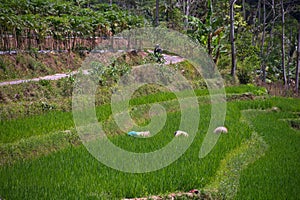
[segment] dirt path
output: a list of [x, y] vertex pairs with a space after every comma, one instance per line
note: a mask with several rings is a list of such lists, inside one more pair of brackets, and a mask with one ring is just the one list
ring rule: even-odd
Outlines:
[[66, 73], [62, 73], [51, 75], [46, 76], [42, 77], [35, 78], [31, 79], [22, 79], [18, 80], [10, 81], [1, 82], [0, 85], [0, 86], [11, 85], [20, 84], [30, 82], [36, 82], [42, 80], [57, 80], [68, 77], [71, 75], [73, 75], [79, 72], [75, 71], [67, 74]]
[[181, 57], [177, 56], [174, 56], [163, 54], [164, 58], [166, 61], [165, 65], [166, 64], [175, 64], [181, 62], [183, 62], [185, 59]]
[[[0, 82], [0, 87], [2, 86], [9, 85], [13, 85], [25, 83], [30, 82], [37, 82], [41, 80], [57, 80], [68, 77], [74, 75], [78, 73], [78, 71], [74, 71], [70, 73], [60, 73], [52, 75], [50, 75], [42, 77], [35, 78], [29, 79], [23, 79], [10, 81]], [[178, 56], [174, 56], [163, 54], [165, 60], [166, 60], [165, 64], [173, 64], [181, 62], [185, 60], [184, 58]]]

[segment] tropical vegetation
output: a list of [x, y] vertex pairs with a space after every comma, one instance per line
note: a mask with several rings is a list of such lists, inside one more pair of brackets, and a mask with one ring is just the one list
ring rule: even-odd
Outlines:
[[[1, 0], [0, 13], [0, 199], [99, 199], [154, 198], [158, 196], [163, 199], [299, 199], [300, 171], [300, 110], [299, 87], [300, 55], [300, 0], [292, 0], [135, 0]], [[143, 65], [156, 66], [163, 70], [166, 56], [174, 58], [179, 56], [163, 44], [161, 57], [154, 55], [152, 46], [134, 49], [118, 51], [118, 41], [124, 46], [126, 40], [137, 39], [120, 37], [120, 33], [144, 27], [153, 27], [162, 30], [172, 29], [187, 37], [195, 44], [203, 47], [203, 51], [211, 58], [214, 70], [220, 72], [220, 78], [215, 82], [225, 93], [226, 112], [224, 124], [229, 133], [221, 133], [216, 144], [206, 157], [199, 157], [201, 148], [213, 122], [213, 106], [220, 106], [214, 102], [213, 91], [209, 88], [210, 80], [205, 80], [191, 60], [180, 58], [180, 62], [171, 63], [166, 66], [186, 79], [195, 97], [200, 115], [194, 140], [182, 156], [166, 167], [146, 173], [130, 173], [116, 170], [98, 161], [85, 146], [85, 139], [94, 143], [94, 135], [80, 136], [74, 117], [74, 89], [84, 94], [85, 84], [81, 85], [79, 78], [89, 76], [97, 84], [92, 97], [96, 123], [101, 125], [109, 141], [122, 149], [136, 153], [154, 152], [175, 140], [185, 142], [192, 137], [174, 137], [174, 132], [180, 128], [184, 108], [191, 109], [190, 105], [182, 105], [176, 95], [186, 97], [186, 90], [175, 93], [158, 83], [145, 84], [132, 93], [126, 111], [139, 128], [143, 129], [153, 121], [165, 122], [161, 130], [151, 138], [138, 138], [129, 136], [117, 123], [112, 103], [112, 95], [124, 89], [117, 87], [121, 78]], [[55, 80], [34, 78], [57, 74], [63, 77]], [[82, 67], [88, 63], [92, 66], [86, 72]], [[160, 107], [166, 113], [151, 112]], [[107, 58], [106, 62], [100, 62], [103, 57]], [[118, 56], [109, 59], [112, 53]]]

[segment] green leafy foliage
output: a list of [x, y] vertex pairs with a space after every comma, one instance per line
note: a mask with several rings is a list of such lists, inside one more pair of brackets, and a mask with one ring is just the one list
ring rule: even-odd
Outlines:
[[[26, 128], [19, 128], [24, 132], [17, 135], [15, 125], [6, 122], [0, 126], [5, 125], [6, 129], [10, 127], [14, 129], [10, 139], [1, 137], [0, 151], [9, 165], [5, 164], [0, 167], [0, 173], [2, 178], [0, 190], [3, 198], [18, 198], [25, 195], [31, 198], [39, 197], [48, 198], [78, 198], [87, 199], [93, 197], [108, 199], [130, 197], [138, 197], [161, 194], [165, 195], [175, 191], [188, 191], [192, 188], [203, 188], [207, 186], [214, 186], [215, 181], [222, 180], [222, 169], [229, 181], [220, 182], [221, 193], [228, 197], [233, 197], [236, 193], [238, 198], [257, 197], [271, 198], [279, 196], [284, 197], [297, 195], [291, 186], [298, 183], [299, 179], [295, 176], [285, 176], [286, 172], [290, 174], [299, 168], [296, 161], [297, 142], [298, 138], [296, 133], [289, 128], [289, 123], [284, 121], [278, 122], [279, 118], [289, 118], [295, 115], [288, 112], [278, 112], [275, 116], [273, 112], [263, 111], [253, 111], [243, 115], [253, 126], [249, 127], [244, 121], [240, 121], [241, 117], [240, 109], [256, 108], [265, 110], [275, 105], [281, 107], [286, 104], [298, 106], [299, 101], [295, 99], [275, 98], [266, 100], [242, 101], [228, 103], [226, 125], [229, 129], [229, 133], [221, 136], [213, 151], [205, 159], [199, 160], [198, 155], [200, 146], [210, 118], [210, 104], [201, 104], [200, 112], [202, 116], [199, 125], [199, 131], [193, 144], [181, 158], [166, 168], [153, 172], [142, 174], [132, 174], [119, 172], [103, 165], [90, 156], [83, 146], [79, 144], [75, 135], [57, 130], [72, 130], [73, 124], [66, 125], [68, 113], [45, 115], [36, 118], [32, 123], [26, 119], [21, 119], [18, 123], [30, 125], [31, 129], [28, 133], [37, 132], [33, 137], [25, 133]], [[169, 110], [168, 119], [163, 130], [154, 137], [145, 141], [123, 135], [109, 137], [112, 142], [124, 149], [136, 152], [148, 152], [160, 147], [169, 142], [173, 136], [173, 130], [178, 128], [177, 126], [181, 115], [175, 110]], [[97, 108], [97, 115], [100, 121], [108, 120], [111, 114], [110, 107], [106, 105]], [[257, 154], [261, 155], [261, 148], [264, 144], [259, 137], [262, 133], [268, 146], [264, 156], [257, 160]], [[244, 86], [227, 88], [228, 92], [240, 92], [250, 90]], [[286, 152], [295, 152], [289, 154], [284, 166], [281, 161], [285, 157], [281, 153], [283, 145]], [[168, 95], [159, 99], [153, 94], [153, 101], [163, 101], [174, 98]], [[266, 119], [273, 128], [268, 127], [268, 131], [260, 131]], [[278, 179], [286, 181], [284, 185], [276, 186]], [[136, 104], [148, 102], [143, 96]], [[40, 187], [28, 187], [31, 183], [38, 184]], [[289, 130], [287, 136], [283, 136], [282, 130]], [[287, 111], [296, 111], [291, 106]], [[276, 190], [277, 192], [269, 193], [262, 188], [269, 191]], [[253, 135], [253, 129], [257, 131], [257, 135]], [[44, 132], [42, 127], [50, 128]], [[139, 117], [135, 113], [132, 117]], [[290, 193], [284, 193], [285, 189]], [[60, 123], [66, 126], [61, 127]], [[85, 187], [86, 183], [90, 187]], [[247, 86], [251, 88], [255, 86]]]
[[[45, 44], [45, 40], [51, 38], [59, 41], [59, 44], [52, 43], [58, 49], [76, 49], [76, 38], [86, 39], [90, 37], [94, 38], [101, 36], [105, 36], [121, 32], [122, 30], [142, 26], [144, 22], [143, 17], [131, 14], [127, 11], [114, 6], [106, 7], [102, 5], [96, 4], [85, 9], [75, 2], [73, 3], [69, 1], [62, 0], [56, 1], [41, 1], [37, 0], [31, 1], [14, 1], [6, 1], [2, 2], [2, 6], [0, 14], [0, 29], [1, 33], [5, 33], [6, 41], [10, 35], [13, 36], [16, 41], [16, 45], [8, 43], [8, 45], [1, 44], [0, 48], [3, 50], [9, 50], [10, 48], [19, 49], [41, 49]], [[21, 44], [26, 40], [27, 46]], [[34, 44], [30, 39], [37, 41]]]
[[130, 69], [131, 69], [126, 63], [120, 64], [118, 64], [114, 63], [108, 66], [105, 66], [101, 63], [97, 61], [92, 61], [94, 62], [90, 63], [91, 71], [90, 69], [91, 78], [92, 76], [95, 81], [99, 82], [99, 85], [102, 86], [111, 86], [122, 76], [128, 73], [129, 73]]

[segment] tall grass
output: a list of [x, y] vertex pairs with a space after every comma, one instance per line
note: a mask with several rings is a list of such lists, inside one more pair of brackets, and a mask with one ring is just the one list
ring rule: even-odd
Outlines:
[[[0, 143], [10, 143], [21, 139], [22, 138], [27, 138], [31, 136], [44, 135], [58, 131], [68, 130], [74, 128], [73, 117], [71, 112], [53, 111], [40, 115], [32, 116], [27, 118], [23, 118], [10, 120], [0, 121]], [[99, 120], [103, 120], [109, 116], [111, 112], [109, 105], [105, 105], [97, 108], [97, 115]]]
[[[195, 139], [190, 148], [175, 162], [167, 167], [153, 172], [142, 174], [133, 174], [121, 172], [107, 167], [100, 163], [89, 154], [83, 146], [75, 147], [69, 147], [63, 150], [49, 155], [24, 162], [18, 162], [11, 166], [4, 165], [0, 169], [0, 174], [1, 178], [0, 187], [0, 196], [9, 199], [116, 199], [114, 198], [145, 196], [152, 194], [165, 194], [176, 191], [187, 191], [194, 188], [202, 188], [211, 181], [217, 169], [220, 162], [229, 151], [239, 146], [242, 141], [250, 137], [251, 132], [244, 124], [239, 122], [239, 110], [234, 106], [229, 106], [226, 124], [230, 129], [230, 134], [222, 135], [212, 152], [206, 157], [200, 160], [198, 156], [201, 144], [207, 130], [210, 118], [210, 105], [205, 105], [200, 107], [201, 119], [199, 123], [199, 130]], [[124, 136], [110, 137], [110, 140], [114, 143], [125, 149], [136, 152], [148, 152], [160, 148], [173, 138], [173, 133], [178, 127], [178, 122], [180, 118], [180, 112], [169, 113], [169, 115], [166, 125], [160, 133], [146, 142], [147, 139], [140, 139]]]
[[[42, 115], [31, 116], [27, 118], [23, 118], [8, 120], [0, 120], [0, 143], [4, 143], [13, 142], [18, 140], [22, 138], [27, 138], [31, 136], [40, 135], [51, 133], [57, 131], [65, 130], [69, 129], [74, 128], [73, 118], [71, 112], [54, 111], [50, 111]], [[162, 93], [153, 94], [136, 98], [130, 100], [130, 106], [138, 105], [147, 104], [158, 102], [168, 101], [176, 99], [176, 97], [173, 93], [169, 92], [160, 92]], [[243, 93], [246, 91], [250, 92], [254, 92], [260, 88], [249, 86], [241, 86], [237, 87], [235, 86], [226, 88], [227, 94], [236, 93]], [[100, 121], [109, 117], [110, 113], [111, 115], [110, 105], [104, 105], [96, 108], [97, 115]], [[208, 90], [195, 90], [195, 94], [200, 97], [208, 94]]]
[[27, 138], [31, 136], [47, 134], [52, 132], [62, 130], [66, 130], [73, 126], [73, 121], [71, 113], [67, 113], [58, 111], [53, 111], [43, 115], [33, 116], [28, 118], [24, 118], [13, 120], [0, 121], [0, 143], [5, 143], [12, 142], [18, 140], [22, 138]]
[[[207, 130], [210, 119], [210, 104], [200, 104], [200, 114], [199, 129], [191, 146], [177, 161], [162, 169], [152, 172], [141, 174], [133, 174], [117, 171], [102, 164], [90, 155], [83, 145], [75, 146], [68, 145], [62, 150], [43, 156], [17, 161], [12, 165], [0, 165], [0, 198], [7, 199], [119, 199], [125, 197], [137, 197], [161, 194], [166, 194], [177, 191], [187, 191], [194, 188], [200, 189], [215, 181], [215, 175], [222, 161], [232, 152], [239, 148], [243, 143], [251, 138], [252, 130], [245, 122], [241, 121], [241, 110], [252, 109], [267, 110], [276, 105], [282, 112], [249, 112], [247, 119], [252, 122], [256, 132], [262, 136], [270, 148], [262, 158], [250, 165], [241, 174], [240, 184], [236, 199], [290, 199], [297, 198], [297, 187], [300, 182], [298, 176], [300, 167], [299, 163], [300, 155], [299, 147], [300, 141], [299, 132], [291, 129], [288, 122], [277, 119], [295, 117], [296, 115], [290, 112], [300, 112], [300, 101], [295, 99], [277, 98], [268, 98], [266, 99], [228, 102], [227, 107], [227, 113], [225, 125], [229, 129], [229, 134], [222, 134], [217, 144], [207, 156], [200, 160], [198, 156], [202, 142]], [[6, 143], [15, 142], [21, 139], [25, 139], [35, 135], [40, 136], [51, 133], [57, 130], [65, 130], [74, 127], [71, 113], [65, 112], [51, 112], [44, 115], [10, 121], [0, 122], [0, 143]], [[163, 147], [173, 139], [173, 132], [178, 129], [181, 115], [176, 109], [170, 109], [166, 123], [162, 130], [155, 136], [148, 139], [140, 139], [122, 135], [112, 135], [108, 138], [121, 148], [134, 152], [151, 152]], [[165, 94], [141, 97], [130, 102], [131, 107], [157, 102], [174, 100], [174, 95]], [[111, 114], [110, 104], [95, 108], [100, 121], [108, 121]], [[234, 88], [228, 90], [233, 93], [245, 92], [248, 87], [238, 89]], [[197, 95], [206, 94], [205, 89]]]
[[[269, 147], [264, 156], [250, 166], [245, 170], [243, 172], [241, 177], [239, 190], [236, 199], [299, 199], [300, 179], [299, 175], [300, 173], [300, 132], [291, 128], [288, 122], [289, 121], [279, 120], [283, 118], [296, 117], [291, 113], [287, 113], [261, 112], [254, 111], [246, 113], [250, 122], [251, 121], [256, 130], [264, 139], [269, 146]], [[298, 104], [299, 106], [300, 100], [285, 99], [281, 98], [279, 105], [286, 105], [287, 110], [294, 111], [293, 107]], [[290, 105], [291, 101], [295, 104]], [[300, 109], [298, 106], [296, 110]]]

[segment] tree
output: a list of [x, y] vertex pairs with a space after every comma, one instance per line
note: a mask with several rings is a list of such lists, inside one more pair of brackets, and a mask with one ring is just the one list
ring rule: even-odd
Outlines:
[[282, 45], [281, 47], [282, 55], [281, 53], [282, 65], [283, 80], [284, 82], [285, 88], [287, 88], [287, 79], [285, 63], [285, 10], [283, 0], [281, 0], [281, 9], [282, 17], [281, 15], [282, 24], [282, 28], [281, 41]]
[[234, 31], [234, 5], [237, 0], [231, 0], [230, 3], [230, 35], [231, 51], [231, 60], [232, 64], [231, 69], [231, 75], [232, 75], [234, 79], [234, 77], [236, 73], [236, 68], [237, 64], [236, 57], [235, 40]]
[[299, 81], [300, 65], [300, 21], [298, 21], [298, 35], [297, 50], [297, 64], [296, 68], [295, 83], [295, 89], [296, 93], [299, 93]]
[[[75, 0], [71, 1], [61, 0], [54, 1], [46, 0], [36, 0], [32, 1], [22, 0], [3, 0], [0, 10], [0, 41], [0, 50], [21, 50], [34, 48], [45, 49], [52, 49], [71, 50], [78, 47], [83, 48], [90, 48], [96, 45], [96, 37], [102, 34], [111, 34], [113, 31], [118, 32], [128, 28], [139, 27], [143, 24], [145, 18], [131, 14], [126, 10], [121, 9], [117, 5], [101, 4], [95, 0]], [[90, 44], [92, 39], [93, 44]]]
[[242, 0], [243, 16], [246, 21], [246, 11], [245, 0]]
[[263, 31], [262, 35], [261, 50], [260, 56], [261, 56], [263, 63], [262, 61], [262, 65], [261, 69], [262, 68], [263, 75], [262, 79], [264, 83], [266, 80], [266, 67], [264, 51], [265, 36], [266, 30], [266, 0], [263, 0]]
[[155, 21], [155, 25], [156, 27], [159, 26], [159, 0], [156, 0], [156, 8]]
[[191, 0], [187, 0], [185, 10], [185, 14], [184, 12], [185, 16], [185, 20], [184, 25], [185, 30], [189, 29], [188, 28], [188, 19], [190, 15], [191, 3], [192, 3]]
[[295, 92], [299, 94], [299, 87], [300, 65], [300, 0], [294, 0], [294, 2], [292, 2], [293, 6], [292, 7], [291, 15], [296, 19], [298, 24], [297, 27], [297, 51], [296, 64], [295, 81]]

